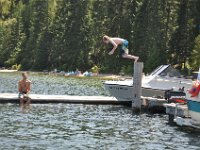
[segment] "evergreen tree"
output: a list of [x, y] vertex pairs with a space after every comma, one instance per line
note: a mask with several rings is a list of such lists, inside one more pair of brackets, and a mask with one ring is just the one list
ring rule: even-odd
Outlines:
[[196, 37], [195, 41], [195, 45], [194, 48], [192, 52], [192, 65], [193, 69], [198, 69], [200, 66], [200, 34]]
[[34, 60], [33, 69], [38, 70], [43, 70], [48, 68], [49, 51], [52, 38], [51, 34], [49, 32], [50, 18], [48, 14], [48, 0], [45, 0], [41, 1], [36, 1], [35, 4], [36, 11], [34, 23], [35, 31], [37, 33], [36, 37], [37, 39], [34, 51]]
[[54, 36], [55, 36], [51, 58], [52, 61], [53, 59], [53, 66], [56, 67], [61, 67], [64, 69], [75, 69], [76, 67], [81, 69], [86, 68], [88, 67], [89, 63], [88, 58], [89, 52], [91, 48], [89, 36], [90, 34], [90, 15], [89, 15], [87, 10], [89, 6], [90, 2], [91, 1], [75, 1], [71, 0], [73, 1], [61, 1], [57, 13], [55, 20], [55, 23], [52, 28], [55, 32]]
[[[49, 55], [49, 59], [51, 66], [51, 68], [58, 68], [62, 66], [62, 64], [64, 68], [62, 69], [66, 69], [68, 67], [64, 64], [70, 62], [66, 62], [65, 59], [67, 56], [65, 50], [68, 46], [66, 38], [67, 38], [67, 34], [68, 26], [67, 24], [69, 20], [69, 17], [68, 17], [71, 13], [69, 10], [70, 5], [69, 1], [67, 1], [61, 0], [63, 1], [58, 1], [57, 6], [57, 10], [55, 14], [55, 18], [51, 26], [50, 25], [50, 30], [52, 33], [53, 38], [52, 41], [52, 45], [51, 43], [52, 48], [50, 50]], [[69, 36], [68, 38], [70, 38]]]
[[82, 0], [45, 0], [41, 1], [33, 0], [0, 0], [0, 66], [5, 66], [10, 67], [15, 64], [21, 64], [23, 70], [30, 70], [28, 69], [41, 70], [57, 68], [64, 70], [73, 70], [77, 68], [85, 71], [95, 64], [101, 67], [104, 72], [118, 72], [122, 69], [131, 72], [133, 63], [129, 60], [121, 59], [117, 51], [111, 56], [107, 55], [112, 46], [103, 45], [102, 38], [104, 34], [110, 36], [126, 38], [129, 42], [129, 50], [131, 54], [140, 56], [140, 60], [145, 63], [144, 71], [149, 72], [159, 65], [167, 63], [172, 64], [177, 64], [182, 68], [198, 66], [198, 49], [200, 25], [200, 5], [199, 0], [131, 0], [127, 1], [115, 0], [90, 0], [86, 1]]
[[[104, 0], [95, 0], [97, 1], [92, 1], [92, 5], [91, 16], [92, 20], [91, 29], [92, 27], [91, 34], [91, 41], [92, 47], [90, 53], [90, 58], [93, 64], [99, 65], [100, 66], [101, 64], [101, 67], [105, 67], [105, 55], [107, 55], [107, 51], [105, 51], [105, 48], [103, 44], [102, 43], [102, 39], [103, 35], [108, 33], [108, 29], [106, 25], [107, 19], [108, 21], [107, 15], [107, 11], [105, 6], [107, 5], [106, 1]], [[97, 11], [100, 10], [102, 11]]]
[[189, 0], [182, 0], [180, 3], [180, 7], [179, 7], [177, 23], [178, 27], [177, 28], [173, 34], [171, 39], [170, 42], [170, 62], [177, 65], [177, 63], [180, 68], [186, 68], [186, 63], [191, 54], [192, 44], [194, 37], [192, 30], [193, 28], [191, 23], [190, 25], [189, 13], [190, 15], [190, 10], [189, 8], [190, 4]]
[[163, 26], [164, 28], [164, 23], [162, 19], [164, 18], [163, 7], [163, 2], [160, 0], [154, 0], [152, 3], [152, 0], [145, 0], [141, 5], [137, 14], [136, 15], [136, 19], [134, 27], [134, 48], [136, 52], [136, 54], [140, 56], [140, 60], [144, 62], [145, 64], [144, 69], [145, 67], [145, 72], [149, 72], [156, 67], [166, 62], [166, 58], [164, 56], [166, 55], [165, 46], [166, 46], [164, 38], [164, 33]]
[[12, 1], [10, 0], [0, 0], [0, 19], [4, 20], [9, 18], [9, 16], [11, 11], [10, 8], [11, 10]]

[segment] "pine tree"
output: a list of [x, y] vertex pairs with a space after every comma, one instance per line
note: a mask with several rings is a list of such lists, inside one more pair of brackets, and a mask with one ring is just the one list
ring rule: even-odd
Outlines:
[[38, 1], [30, 0], [26, 5], [21, 15], [22, 15], [22, 22], [24, 27], [24, 32], [27, 38], [24, 41], [22, 45], [22, 50], [19, 54], [17, 58], [21, 60], [22, 68], [23, 70], [32, 69], [41, 70], [47, 67], [47, 62], [48, 56], [45, 55], [48, 54], [47, 48], [43, 49], [39, 48], [40, 43], [45, 42], [47, 41], [41, 41], [43, 33], [46, 29], [46, 25], [48, 25], [48, 1], [46, 0], [42, 1]]
[[37, 37], [36, 46], [34, 50], [35, 55], [34, 53], [35, 58], [34, 60], [33, 69], [37, 70], [41, 70], [48, 69], [49, 57], [49, 52], [52, 39], [52, 37], [49, 31], [50, 19], [49, 19], [50, 17], [48, 13], [49, 8], [48, 7], [48, 1], [46, 0], [42, 0], [44, 1], [37, 1], [35, 2], [36, 12], [37, 12], [34, 17], [35, 17], [34, 25], [37, 30], [36, 29]]
[[55, 20], [55, 24], [51, 27], [55, 31], [54, 35], [55, 37], [53, 43], [53, 48], [51, 52], [51, 59], [53, 63], [53, 67], [60, 67], [65, 70], [69, 69], [71, 70], [77, 68], [75, 67], [82, 69], [88, 68], [89, 63], [88, 58], [89, 52], [91, 48], [90, 39], [89, 40], [90, 30], [90, 16], [88, 10], [88, 6], [89, 8], [90, 1], [81, 1], [74, 0], [70, 1], [62, 1], [60, 2]]
[[0, 1], [0, 7], [3, 7], [0, 12], [1, 16], [0, 22], [1, 24], [1, 32], [0, 51], [0, 60], [1, 60], [0, 64], [3, 66], [10, 67], [14, 64], [16, 63], [16, 56], [17, 54], [20, 50], [20, 46], [23, 39], [23, 34], [21, 31], [22, 27], [19, 21], [20, 19], [19, 14], [23, 6], [21, 2], [22, 1]]
[[8, 47], [10, 50], [9, 56], [6, 62], [5, 62], [10, 68], [12, 65], [19, 64], [20, 64], [21, 60], [19, 59], [18, 54], [21, 52], [22, 48], [22, 44], [24, 41], [24, 40], [26, 37], [22, 30], [23, 30], [23, 26], [21, 22], [21, 17], [18, 17], [17, 20], [16, 24], [14, 24], [12, 29], [12, 35], [11, 33], [9, 44], [12, 47]]
[[170, 42], [170, 62], [177, 65], [177, 63], [180, 68], [186, 68], [186, 63], [191, 54], [192, 45], [191, 41], [193, 36], [192, 33], [192, 29], [193, 27], [188, 23], [190, 22], [189, 17], [190, 10], [189, 8], [189, 4], [190, 4], [188, 0], [182, 0], [180, 3], [180, 7], [179, 7], [177, 23], [178, 27], [177, 28], [173, 34], [171, 39]]
[[130, 71], [133, 63], [129, 60], [121, 59], [117, 51], [110, 57], [108, 53], [112, 46], [102, 44], [102, 37], [105, 33], [109, 36], [117, 36], [129, 40], [129, 50], [130, 54], [138, 55], [145, 64], [145, 72], [149, 72], [159, 65], [167, 63], [172, 64], [178, 64], [181, 68], [192, 67], [197, 67], [199, 62], [198, 53], [200, 14], [200, 5], [199, 0], [132, 0], [128, 1], [114, 0], [86, 0], [45, 0], [41, 1], [35, 0], [0, 0], [0, 66], [5, 66], [10, 67], [14, 64], [21, 64], [23, 70], [27, 70], [31, 69], [38, 70], [51, 69], [56, 68], [64, 70], [72, 70], [76, 68], [83, 70], [89, 69], [94, 64], [100, 66], [104, 72], [118, 72], [123, 68]]
[[65, 50], [68, 46], [66, 38], [67, 38], [67, 34], [68, 26], [67, 24], [69, 19], [68, 15], [72, 14], [71, 13], [69, 10], [70, 3], [67, 1], [62, 0], [57, 2], [57, 10], [55, 14], [55, 18], [54, 18], [53, 22], [50, 27], [50, 32], [51, 30], [53, 38], [52, 41], [52, 45], [51, 43], [52, 48], [50, 50], [49, 55], [49, 59], [51, 66], [51, 68], [58, 68], [62, 66], [63, 64], [64, 68], [62, 69], [66, 69], [64, 64], [70, 62], [66, 62], [65, 59], [67, 56]]
[[192, 65], [193, 69], [198, 69], [200, 66], [200, 34], [196, 37], [195, 41], [195, 45], [194, 48], [192, 52]]
[[162, 19], [164, 18], [163, 7], [163, 2], [160, 0], [156, 0], [152, 1], [148, 0], [142, 3], [137, 13], [136, 14], [136, 19], [134, 27], [134, 43], [135, 41], [134, 47], [136, 54], [140, 56], [140, 60], [144, 62], [145, 64], [144, 68], [145, 72], [149, 72], [151, 71], [159, 65], [160, 65], [166, 62], [166, 58], [164, 56], [166, 55], [165, 48], [166, 50], [165, 44], [163, 28], [164, 27], [164, 23]]
[[[90, 39], [91, 37], [91, 43], [92, 47], [90, 53], [90, 58], [93, 64], [99, 65], [100, 66], [101, 64], [101, 67], [105, 65], [105, 56], [107, 53], [107, 51], [105, 51], [105, 48], [102, 43], [102, 39], [103, 35], [108, 33], [108, 28], [107, 30], [106, 22], [108, 21], [107, 14], [106, 5], [107, 7], [107, 2], [104, 0], [95, 0], [97, 1], [92, 1], [92, 7], [91, 14], [92, 22], [91, 29], [92, 27], [91, 34]], [[100, 10], [102, 11], [99, 11]]]

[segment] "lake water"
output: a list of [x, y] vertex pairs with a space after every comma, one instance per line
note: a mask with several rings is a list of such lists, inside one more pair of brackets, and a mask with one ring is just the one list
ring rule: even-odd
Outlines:
[[[19, 110], [19, 106], [16, 104], [0, 104], [0, 149], [5, 150], [19, 150], [23, 149], [28, 150], [55, 150], [53, 149], [61, 150], [72, 149], [76, 150], [95, 149], [102, 150], [107, 149], [115, 150], [130, 149], [137, 150], [149, 149], [156, 150], [165, 149], [196, 150], [200, 149], [200, 132], [192, 130], [184, 130], [176, 126], [171, 126], [167, 124], [167, 115], [151, 114], [132, 115], [130, 108], [124, 106], [100, 105], [61, 104], [36, 104], [32, 105], [32, 111], [23, 113]], [[64, 78], [58, 77], [58, 82], [55, 76], [51, 83], [48, 76], [44, 76], [32, 75], [32, 80], [41, 79], [44, 85], [48, 84], [44, 82], [47, 80], [49, 85], [56, 83], [69, 88], [66, 83], [71, 83], [76, 81], [82, 83], [81, 88], [83, 88], [79, 94], [78, 90], [81, 87], [77, 87], [77, 91], [72, 91], [71, 94], [88, 95], [93, 94], [102, 95], [106, 95], [100, 81], [88, 79], [84, 80]], [[4, 92], [16, 92], [16, 89], [11, 86], [16, 86], [16, 82], [18, 79], [18, 74], [7, 74], [2, 75], [0, 72], [0, 82], [1, 86], [0, 90]], [[53, 85], [45, 87], [50, 93], [53, 92], [58, 93], [57, 88], [53, 90], [49, 87], [55, 86]], [[85, 87], [92, 91], [90, 92], [85, 92]], [[41, 90], [44, 89], [41, 84]], [[35, 85], [40, 84], [34, 83]]]
[[[29, 78], [32, 82], [32, 88], [31, 93], [42, 94], [46, 94], [67, 95], [89, 95], [87, 96], [94, 95], [100, 95], [107, 96], [110, 94], [103, 88], [102, 84], [102, 81], [98, 79], [90, 78], [83, 78], [85, 79], [79, 78], [69, 78], [58, 76], [40, 75], [37, 73], [30, 73]], [[19, 80], [21, 79], [21, 73], [0, 73], [0, 93], [17, 93], [18, 91], [17, 85]]]

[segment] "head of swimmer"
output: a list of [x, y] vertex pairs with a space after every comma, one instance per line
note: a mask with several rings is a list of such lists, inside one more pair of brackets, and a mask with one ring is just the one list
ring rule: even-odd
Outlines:
[[103, 35], [103, 42], [107, 44], [109, 43], [109, 36], [105, 35], [104, 37]]
[[28, 76], [27, 72], [23, 72], [22, 75], [23, 80], [25, 80], [29, 77]]

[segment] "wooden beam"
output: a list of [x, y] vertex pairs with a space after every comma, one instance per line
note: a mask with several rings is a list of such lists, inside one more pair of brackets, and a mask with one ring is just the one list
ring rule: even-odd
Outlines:
[[142, 81], [143, 65], [143, 63], [141, 62], [135, 62], [134, 65], [133, 81], [133, 92], [132, 107], [132, 111], [136, 113], [141, 111], [141, 107], [142, 103], [141, 99], [142, 89], [141, 91]]

